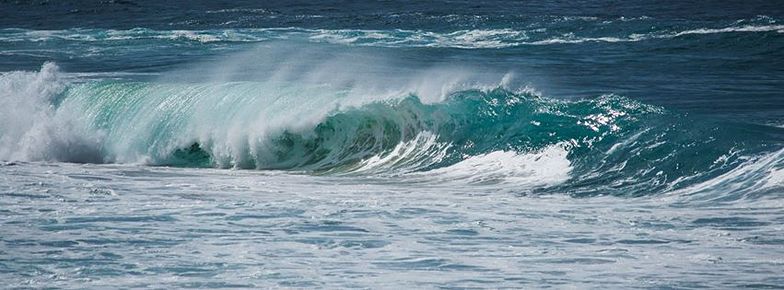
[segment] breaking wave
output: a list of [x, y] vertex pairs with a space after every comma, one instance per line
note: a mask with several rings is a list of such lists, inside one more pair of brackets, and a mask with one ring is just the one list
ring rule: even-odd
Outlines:
[[629, 196], [679, 192], [686, 194], [726, 189], [741, 196], [753, 196], [780, 187], [784, 163], [779, 145], [780, 127], [728, 123], [686, 116], [612, 94], [584, 100], [570, 101], [550, 99], [529, 90], [511, 90], [501, 85], [442, 88], [443, 95], [427, 97], [426, 90], [412, 88], [368, 97], [370, 90], [355, 91], [307, 82], [274, 81], [174, 82], [139, 82], [116, 80], [68, 82], [55, 64], [47, 62], [39, 72], [11, 72], [0, 75], [0, 159], [9, 160], [108, 163], [137, 163], [166, 166], [209, 167], [296, 171], [310, 174], [353, 175], [399, 178], [407, 182], [448, 183], [458, 182], [480, 186], [497, 186], [521, 192], [566, 192], [578, 196], [611, 194]]

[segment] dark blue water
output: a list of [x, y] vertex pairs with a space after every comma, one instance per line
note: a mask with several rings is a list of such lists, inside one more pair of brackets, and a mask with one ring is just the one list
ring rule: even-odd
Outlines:
[[360, 287], [524, 287], [711, 288], [783, 287], [781, 222], [784, 216], [784, 4], [776, 1], [709, 1], [701, 2], [587, 1], [523, 2], [482, 1], [268, 2], [246, 1], [192, 1], [185, 3], [120, 0], [116, 1], [0, 1], [0, 277], [14, 287]]

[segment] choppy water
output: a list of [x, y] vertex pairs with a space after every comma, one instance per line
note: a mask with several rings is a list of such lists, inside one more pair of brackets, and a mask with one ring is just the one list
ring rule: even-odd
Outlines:
[[665, 4], [625, 3], [342, 3], [190, 3], [187, 9], [142, 1], [110, 1], [98, 3], [0, 2], [0, 172], [0, 278], [10, 287], [102, 288], [107, 287], [212, 287], [437, 288], [443, 287], [518, 288], [569, 287], [582, 288], [784, 288], [784, 239], [782, 235], [784, 176], [784, 10], [772, 2]]

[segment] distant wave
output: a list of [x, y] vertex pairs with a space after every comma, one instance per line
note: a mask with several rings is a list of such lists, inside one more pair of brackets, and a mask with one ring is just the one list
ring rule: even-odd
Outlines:
[[397, 47], [438, 47], [472, 49], [492, 49], [536, 45], [570, 44], [592, 42], [633, 42], [660, 39], [676, 39], [692, 35], [701, 35], [731, 33], [784, 33], [784, 25], [774, 24], [745, 24], [741, 23], [730, 26], [713, 28], [709, 27], [675, 30], [671, 28], [623, 31], [603, 31], [587, 32], [564, 31], [564, 28], [549, 28], [545, 27], [526, 29], [501, 28], [497, 29], [472, 29], [443, 32], [412, 30], [313, 29], [297, 28], [226, 29], [208, 30], [156, 30], [141, 28], [126, 30], [80, 29], [50, 30], [0, 29], [0, 42], [44, 42], [55, 41], [88, 42], [139, 41], [150, 40], [181, 41], [202, 43], [206, 44], [228, 42], [259, 42], [286, 39], [298, 39], [317, 42], [364, 46]]

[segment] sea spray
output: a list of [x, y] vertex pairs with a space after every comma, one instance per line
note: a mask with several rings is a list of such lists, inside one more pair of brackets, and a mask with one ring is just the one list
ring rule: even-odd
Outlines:
[[47, 61], [38, 72], [12, 72], [0, 74], [0, 158], [8, 160], [45, 160], [101, 163], [105, 161], [100, 151], [101, 135], [99, 130], [89, 130], [80, 117], [83, 112], [62, 111], [57, 109], [57, 104], [66, 84], [60, 75], [59, 69], [56, 64]]

